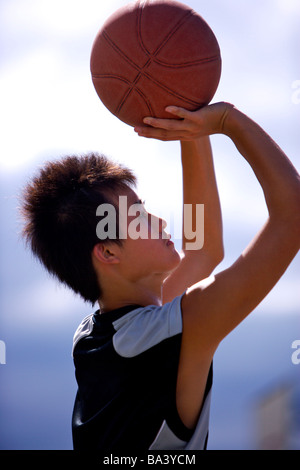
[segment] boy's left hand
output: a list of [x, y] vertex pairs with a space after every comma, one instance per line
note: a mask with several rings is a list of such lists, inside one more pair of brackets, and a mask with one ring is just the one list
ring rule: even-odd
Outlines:
[[196, 139], [200, 137], [222, 132], [223, 124], [228, 113], [233, 106], [228, 103], [222, 102], [206, 106], [195, 111], [189, 111], [183, 108], [169, 105], [166, 109], [167, 112], [174, 115], [174, 119], [165, 119], [149, 117], [143, 119], [145, 126], [136, 126], [134, 129], [138, 135], [149, 138], [153, 138], [164, 141], [171, 141], [175, 140], [188, 141]]

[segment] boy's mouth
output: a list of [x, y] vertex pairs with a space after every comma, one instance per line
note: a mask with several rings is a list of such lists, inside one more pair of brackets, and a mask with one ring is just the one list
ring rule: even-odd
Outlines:
[[171, 239], [171, 235], [165, 232], [163, 232], [162, 235], [162, 239], [165, 239], [166, 240], [166, 244], [167, 246], [174, 245], [173, 241]]

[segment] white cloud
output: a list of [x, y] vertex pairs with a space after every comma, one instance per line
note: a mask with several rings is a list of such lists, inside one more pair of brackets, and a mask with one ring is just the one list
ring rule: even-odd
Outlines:
[[3, 7], [3, 19], [7, 25], [13, 25], [16, 31], [29, 33], [32, 29], [37, 34], [41, 33], [60, 34], [70, 37], [87, 32], [92, 28], [98, 25], [121, 4], [128, 3], [125, 1], [111, 0], [107, 2], [95, 0], [25, 0], [12, 0]]
[[277, 0], [278, 7], [284, 12], [288, 14], [298, 14], [299, 17], [300, 10], [299, 5], [299, 1], [297, 0]]

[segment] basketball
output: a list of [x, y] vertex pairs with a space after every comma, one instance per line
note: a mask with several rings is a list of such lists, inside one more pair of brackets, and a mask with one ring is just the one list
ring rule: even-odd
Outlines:
[[120, 8], [108, 18], [96, 36], [92, 49], [90, 65], [93, 84], [100, 99], [110, 112], [129, 125], [134, 126], [142, 124], [142, 119], [146, 116], [165, 118], [172, 116], [164, 110], [169, 105], [180, 106], [192, 111], [209, 104], [218, 88], [221, 72], [221, 58], [219, 45], [213, 32], [205, 20], [187, 5], [171, 0], [140, 0]]

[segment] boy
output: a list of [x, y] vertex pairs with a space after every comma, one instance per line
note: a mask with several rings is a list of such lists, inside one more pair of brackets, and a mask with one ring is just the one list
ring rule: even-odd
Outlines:
[[[213, 356], [221, 340], [244, 319], [270, 291], [299, 250], [300, 230], [300, 186], [298, 173], [280, 149], [258, 125], [228, 103], [217, 103], [193, 112], [174, 107], [166, 109], [181, 120], [145, 118], [146, 125], [135, 129], [140, 136], [165, 140], [181, 140], [182, 151], [184, 204], [205, 204], [204, 245], [202, 249], [190, 251], [186, 249], [187, 240], [183, 237], [183, 255], [181, 260], [165, 231], [165, 223], [148, 215], [133, 189], [134, 177], [130, 171], [93, 156], [80, 160], [72, 158], [56, 164], [49, 164], [27, 190], [24, 209], [28, 220], [25, 233], [33, 249], [48, 269], [87, 300], [99, 302], [100, 310], [85, 318], [75, 334], [73, 351], [78, 389], [73, 416], [73, 440], [75, 449], [94, 450], [144, 451], [150, 449], [205, 449], [207, 444]], [[269, 213], [268, 220], [248, 247], [231, 267], [205, 281], [199, 282], [210, 275], [223, 256], [221, 216], [208, 136], [219, 132], [231, 138], [241, 154], [249, 163], [262, 187]], [[96, 207], [109, 203], [121, 214], [121, 197], [127, 197], [128, 207], [138, 203], [143, 218], [141, 224], [148, 237], [126, 237], [134, 217], [127, 212], [125, 228], [122, 217], [116, 229], [119, 239], [95, 239]], [[153, 236], [153, 220], [157, 230]]]

